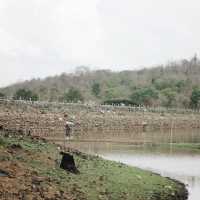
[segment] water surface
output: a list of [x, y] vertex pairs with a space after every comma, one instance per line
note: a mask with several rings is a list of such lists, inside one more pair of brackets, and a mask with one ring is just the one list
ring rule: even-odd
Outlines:
[[[164, 145], [164, 143], [170, 143], [174, 142], [181, 143], [200, 143], [200, 130], [192, 130], [188, 131], [184, 130], [168, 131], [164, 131], [148, 133], [122, 133], [122, 132], [107, 134], [109, 133], [101, 132], [91, 133], [80, 135], [77, 139], [81, 140], [79, 142], [75, 141], [70, 141], [70, 146], [78, 149], [84, 152], [92, 154], [96, 154], [101, 156], [107, 159], [117, 161], [133, 166], [159, 173], [163, 176], [170, 177], [178, 180], [186, 184], [189, 192], [189, 200], [199, 200], [200, 196], [200, 151], [193, 150], [189, 149], [177, 148], [172, 145]], [[111, 142], [113, 137], [113, 142]]]

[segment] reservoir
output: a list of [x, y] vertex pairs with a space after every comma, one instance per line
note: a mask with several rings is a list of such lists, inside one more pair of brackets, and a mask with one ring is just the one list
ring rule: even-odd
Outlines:
[[163, 176], [175, 179], [185, 183], [189, 192], [189, 200], [199, 200], [200, 194], [200, 150], [198, 149], [178, 147], [173, 144], [196, 143], [200, 143], [200, 130], [170, 130], [168, 131], [148, 133], [137, 133], [129, 134], [120, 132], [111, 134], [99, 132], [88, 133], [77, 137], [76, 140], [69, 142], [71, 147], [76, 148], [83, 152], [98, 155], [106, 159], [121, 162], [129, 165], [158, 173]]

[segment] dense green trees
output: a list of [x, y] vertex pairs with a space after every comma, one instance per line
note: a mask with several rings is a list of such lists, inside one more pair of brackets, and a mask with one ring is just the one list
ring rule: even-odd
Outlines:
[[[32, 98], [32, 94], [37, 94], [42, 101], [64, 101], [69, 102], [73, 101], [76, 102], [80, 101], [102, 103], [108, 100], [112, 101], [119, 100], [130, 100], [135, 105], [164, 106], [168, 107], [191, 108], [199, 108], [199, 89], [194, 88], [200, 86], [200, 60], [196, 57], [189, 60], [185, 59], [181, 61], [168, 63], [166, 66], [162, 65], [152, 68], [146, 68], [138, 70], [115, 72], [108, 70], [100, 70], [92, 71], [86, 66], [78, 67], [75, 73], [68, 74], [64, 73], [59, 76], [49, 77], [45, 79], [35, 79], [0, 89], [0, 92], [9, 96], [15, 96], [15, 98], [20, 98], [27, 99]], [[20, 94], [18, 93], [19, 88], [25, 88], [33, 93], [25, 92], [22, 90]]]
[[0, 98], [4, 98], [5, 96], [5, 94], [0, 92]]
[[148, 88], [143, 88], [135, 90], [131, 95], [130, 97], [133, 103], [137, 105], [145, 105], [147, 106], [154, 105], [154, 101], [158, 98], [158, 92], [152, 87], [146, 87]]
[[101, 91], [100, 84], [96, 82], [94, 84], [93, 82], [92, 89], [92, 94], [94, 94], [97, 98], [99, 96]]
[[68, 92], [65, 93], [63, 99], [65, 100], [63, 101], [76, 103], [80, 101], [81, 103], [84, 99], [80, 91], [81, 90], [79, 90], [75, 88], [71, 87], [68, 91]]
[[17, 100], [30, 100], [34, 101], [38, 100], [38, 95], [34, 93], [30, 90], [22, 89], [18, 89], [14, 95], [14, 99]]
[[185, 80], [178, 80], [174, 79], [160, 80], [161, 79], [155, 80], [156, 79], [152, 80], [152, 83], [155, 88], [160, 91], [171, 88], [173, 90], [179, 92], [181, 92], [187, 84]]
[[168, 107], [172, 107], [175, 106], [176, 102], [174, 101], [176, 101], [175, 97], [176, 99], [176, 95], [177, 93], [171, 88], [166, 88], [162, 90], [161, 93], [165, 98], [164, 98], [162, 102], [162, 106]]
[[195, 108], [200, 108], [200, 88], [198, 87], [194, 87], [196, 88], [193, 88], [192, 94], [190, 100], [190, 104], [192, 108], [197, 109]]

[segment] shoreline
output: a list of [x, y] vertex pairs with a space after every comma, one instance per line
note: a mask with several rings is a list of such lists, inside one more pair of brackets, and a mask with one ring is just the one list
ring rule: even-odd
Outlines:
[[158, 174], [143, 170], [120, 163], [103, 159], [99, 157], [86, 154], [75, 150], [69, 149], [68, 152], [73, 155], [78, 169], [80, 173], [79, 175], [75, 175], [60, 169], [58, 163], [60, 159], [58, 145], [52, 144], [39, 138], [33, 137], [32, 139], [28, 138], [12, 137], [10, 138], [0, 137], [0, 170], [6, 170], [10, 177], [1, 177], [2, 182], [1, 183], [0, 195], [4, 194], [7, 189], [13, 186], [13, 188], [9, 192], [10, 196], [17, 195], [18, 199], [20, 199], [21, 191], [21, 187], [25, 188], [24, 195], [28, 195], [31, 198], [35, 197], [43, 199], [42, 195], [46, 196], [50, 199], [60, 199], [62, 194], [63, 199], [70, 200], [72, 199], [91, 200], [97, 199], [102, 200], [111, 199], [116, 200], [121, 199], [134, 200], [159, 200], [186, 200], [188, 195], [186, 186], [178, 181], [168, 178], [162, 177]]

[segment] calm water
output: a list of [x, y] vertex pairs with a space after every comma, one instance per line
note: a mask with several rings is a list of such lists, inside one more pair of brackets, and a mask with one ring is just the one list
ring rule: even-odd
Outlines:
[[[110, 142], [111, 136], [107, 133], [90, 133], [79, 136], [79, 140], [80, 139], [84, 140], [84, 142], [70, 142], [70, 146], [77, 148], [82, 151], [93, 154], [97, 154], [107, 159], [112, 160], [119, 161], [129, 165], [134, 166], [153, 171], [159, 173], [164, 176], [174, 178], [183, 182], [187, 185], [190, 194], [189, 196], [189, 200], [200, 200], [200, 151], [187, 150], [174, 148], [169, 146], [161, 145], [158, 146], [154, 144], [172, 142], [185, 142], [189, 143], [192, 142], [196, 142], [200, 143], [200, 130], [191, 130], [189, 131], [174, 131], [147, 133], [132, 133], [131, 135], [126, 133], [113, 133], [112, 138], [114, 135], [118, 135], [112, 140], [120, 142], [122, 141], [126, 143], [118, 143], [106, 142], [108, 139]], [[86, 142], [86, 140], [93, 140], [93, 142]], [[137, 145], [134, 145], [134, 140], [136, 141]], [[99, 141], [94, 143], [94, 139], [95, 140]], [[100, 141], [104, 140], [104, 142], [99, 142]]]

